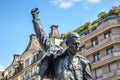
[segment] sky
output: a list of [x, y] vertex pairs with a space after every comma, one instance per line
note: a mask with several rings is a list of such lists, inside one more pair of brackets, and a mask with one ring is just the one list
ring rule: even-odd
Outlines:
[[33, 27], [32, 20], [31, 10], [34, 8], [39, 8], [40, 11], [39, 16], [39, 17], [44, 28], [47, 34], [49, 34], [50, 30], [50, 26], [54, 24], [59, 26], [58, 28], [60, 33], [66, 33], [70, 31], [74, 30], [89, 21], [90, 22], [91, 22], [98, 18], [98, 14], [103, 11], [108, 11], [110, 10], [112, 6], [119, 6], [120, 4], [120, 0], [0, 0], [0, 71], [2, 71], [6, 68], [12, 63], [14, 54], [22, 54], [28, 45], [30, 37], [28, 37], [32, 34], [35, 34]]

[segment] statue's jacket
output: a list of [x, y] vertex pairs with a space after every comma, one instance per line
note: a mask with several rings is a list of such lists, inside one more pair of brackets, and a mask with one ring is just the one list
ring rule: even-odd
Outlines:
[[47, 52], [48, 53], [45, 53], [42, 59], [40, 65], [39, 63], [40, 70], [39, 74], [40, 73], [41, 80], [42, 79], [46, 76], [48, 78], [52, 80], [92, 80], [92, 78], [90, 70], [90, 63], [86, 58], [79, 54], [79, 53], [73, 56], [70, 53], [69, 49], [61, 50], [62, 49], [54, 51], [51, 53]]

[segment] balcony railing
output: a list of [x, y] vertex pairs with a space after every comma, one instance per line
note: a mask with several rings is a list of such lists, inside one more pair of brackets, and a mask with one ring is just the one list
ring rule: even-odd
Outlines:
[[23, 70], [23, 64], [19, 64], [19, 66], [15, 68], [15, 73], [14, 71], [13, 76], [17, 74]]
[[[110, 80], [108, 79], [113, 80], [117, 80], [113, 78], [115, 78], [115, 76], [119, 76], [120, 76], [120, 69], [119, 68], [115, 70], [116, 71], [105, 73], [107, 74], [104, 74], [101, 76], [93, 79], [97, 80]], [[116, 77], [116, 78], [117, 78], [118, 77]]]
[[99, 50], [112, 44], [116, 42], [120, 42], [120, 34], [111, 34], [111, 36], [105, 39], [103, 39], [99, 40], [97, 45], [93, 47], [92, 46], [92, 45], [87, 46], [83, 51], [80, 51], [85, 53], [81, 53], [87, 55], [88, 55]]
[[103, 44], [109, 41], [110, 40], [112, 39], [109, 37], [108, 38], [100, 40], [99, 41], [99, 45]]
[[103, 75], [103, 79], [111, 77], [115, 78], [112, 76], [120, 76], [120, 69], [119, 68], [115, 70], [116, 71], [110, 72], [108, 73]]
[[42, 58], [40, 56], [36, 58], [34, 58], [33, 57], [32, 64], [36, 62]]
[[120, 56], [120, 51], [114, 51], [114, 53], [107, 55], [101, 58], [101, 61], [103, 61], [107, 59], [110, 59], [111, 57]]
[[[93, 37], [97, 36], [99, 34], [113, 27], [119, 26], [120, 25], [120, 16], [119, 17], [115, 17], [115, 18], [105, 21], [105, 22], [103, 21], [102, 24], [100, 24], [96, 27], [96, 30], [93, 31], [92, 32], [89, 32], [89, 34], [86, 35], [81, 35], [81, 42], [83, 42]], [[103, 23], [104, 22], [104, 23]]]
[[103, 65], [114, 61], [120, 59], [119, 56], [120, 58], [120, 51], [115, 51], [111, 54], [107, 55], [103, 57], [101, 57], [101, 59], [99, 61], [92, 63], [91, 68], [92, 69], [99, 67]]

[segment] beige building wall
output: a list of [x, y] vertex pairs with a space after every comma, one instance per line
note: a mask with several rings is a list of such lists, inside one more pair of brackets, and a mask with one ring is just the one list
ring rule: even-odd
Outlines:
[[[91, 62], [91, 64], [92, 74], [95, 80], [120, 80], [120, 51], [120, 22], [119, 24], [120, 20], [120, 17], [116, 17], [116, 18], [109, 19], [97, 26], [96, 30], [93, 31], [88, 33], [89, 34], [82, 36], [81, 34], [81, 41], [85, 44], [85, 48], [83, 49], [82, 49], [81, 53], [87, 57]], [[93, 37], [97, 37], [97, 41], [98, 45], [97, 43], [96, 45], [92, 47], [87, 47], [92, 44], [91, 39], [95, 38]], [[96, 53], [100, 53], [96, 55], [95, 55]], [[94, 41], [93, 43], [95, 43]]]

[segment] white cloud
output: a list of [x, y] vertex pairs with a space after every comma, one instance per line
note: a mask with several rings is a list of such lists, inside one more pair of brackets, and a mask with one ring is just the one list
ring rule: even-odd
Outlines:
[[0, 65], [0, 71], [4, 71], [4, 67]]
[[[54, 5], [59, 7], [60, 8], [66, 9], [71, 7], [77, 3], [79, 3], [83, 5], [85, 4], [82, 2], [87, 2], [87, 4], [92, 3], [90, 4], [95, 4], [100, 2], [102, 0], [50, 0], [50, 2]], [[90, 8], [85, 6], [84, 8], [88, 10], [90, 10]]]
[[83, 7], [87, 10], [89, 10], [91, 9], [87, 6]]
[[102, 0], [86, 0], [90, 3], [94, 3], [92, 4], [98, 3]]
[[80, 0], [51, 0], [52, 4], [59, 6], [61, 8], [62, 8], [66, 9], [71, 7], [76, 3], [82, 1]]
[[81, 2], [83, 0], [70, 0], [73, 2]]
[[73, 3], [69, 1], [67, 2], [61, 1], [59, 5], [60, 8], [65, 8], [63, 9], [69, 8], [73, 6]]

